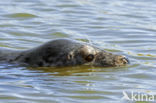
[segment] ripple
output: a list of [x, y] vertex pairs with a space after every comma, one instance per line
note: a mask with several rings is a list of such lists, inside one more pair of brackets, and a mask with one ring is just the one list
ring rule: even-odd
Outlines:
[[11, 18], [21, 18], [28, 19], [37, 17], [37, 16], [32, 14], [26, 13], [13, 13], [15, 14], [10, 14], [4, 15]]
[[117, 54], [123, 54], [127, 56], [131, 62], [130, 64], [124, 67], [113, 68], [102, 68], [81, 66], [75, 67], [53, 68], [29, 68], [21, 67], [4, 63], [1, 63], [0, 68], [0, 102], [21, 103], [65, 103], [63, 102], [72, 103], [93, 103], [97, 102], [101, 103], [105, 102], [116, 103], [126, 103], [130, 101], [121, 101], [122, 91], [140, 91], [137, 89], [142, 89], [143, 93], [147, 91], [154, 92], [156, 85], [155, 80], [156, 64], [155, 59], [156, 61], [156, 35], [155, 33], [156, 29], [155, 8], [156, 8], [154, 0], [142, 0], [144, 1], [137, 0], [133, 1], [127, 0], [104, 0], [54, 0], [29, 0], [25, 1], [17, 0], [9, 0], [5, 1], [0, 0], [0, 5], [0, 28], [1, 26], [0, 35], [0, 46], [3, 47], [19, 49], [28, 49], [39, 45], [47, 41], [57, 38], [61, 38], [65, 37], [93, 44], [107, 51]]

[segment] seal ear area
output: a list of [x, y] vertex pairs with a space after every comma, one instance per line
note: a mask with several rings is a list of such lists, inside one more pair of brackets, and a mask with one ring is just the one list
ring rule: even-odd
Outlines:
[[71, 51], [67, 56], [68, 61], [69, 60], [72, 60], [74, 57], [74, 51]]

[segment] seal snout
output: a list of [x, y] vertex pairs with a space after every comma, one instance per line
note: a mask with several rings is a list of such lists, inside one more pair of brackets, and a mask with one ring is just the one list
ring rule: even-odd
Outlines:
[[129, 64], [130, 63], [129, 59], [124, 56], [123, 56], [122, 60], [124, 63], [125, 64]]
[[115, 65], [118, 66], [122, 66], [128, 64], [129, 64], [129, 62], [128, 58], [125, 58], [127, 57], [120, 55], [122, 56], [117, 56], [115, 59]]

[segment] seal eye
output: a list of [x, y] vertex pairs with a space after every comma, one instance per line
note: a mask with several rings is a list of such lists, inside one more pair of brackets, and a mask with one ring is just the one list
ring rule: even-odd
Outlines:
[[94, 55], [93, 54], [89, 54], [85, 59], [86, 61], [90, 62], [94, 59]]

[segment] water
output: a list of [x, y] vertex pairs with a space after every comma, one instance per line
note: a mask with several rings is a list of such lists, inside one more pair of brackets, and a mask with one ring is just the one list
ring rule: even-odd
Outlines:
[[[83, 41], [91, 43], [113, 53], [126, 55], [131, 60], [131, 64], [125, 67], [119, 68], [104, 68], [86, 67], [82, 66], [78, 67], [54, 68], [29, 68], [10, 65], [5, 63], [0, 65], [0, 103], [97, 103], [119, 103], [136, 102], [123, 99], [123, 91], [127, 93], [130, 98], [131, 92], [147, 94], [148, 95], [156, 95], [155, 89], [156, 85], [155, 79], [156, 65], [156, 25], [156, 9], [155, 0], [81, 0], [0, 0], [0, 46], [3, 47], [17, 49], [28, 49], [39, 45], [49, 40], [57, 38], [62, 38], [64, 37]], [[140, 103], [150, 103], [145, 101]], [[156, 96], [154, 101], [156, 103]]]

